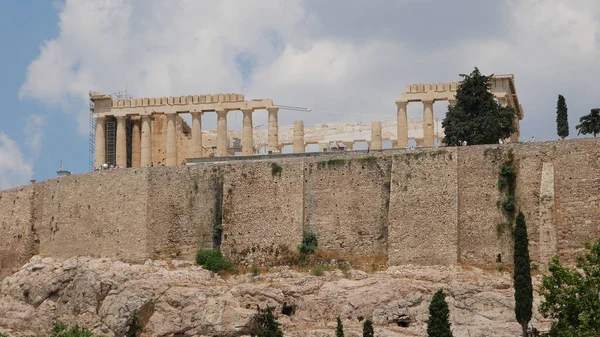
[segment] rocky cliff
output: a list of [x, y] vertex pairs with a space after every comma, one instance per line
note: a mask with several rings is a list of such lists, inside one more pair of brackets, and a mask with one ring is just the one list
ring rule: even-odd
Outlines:
[[[455, 336], [516, 336], [521, 330], [514, 318], [512, 281], [510, 273], [489, 272], [469, 267], [427, 267], [405, 266], [372, 273], [355, 270], [340, 270], [326, 271], [320, 276], [299, 272], [287, 267], [275, 268], [255, 276], [248, 273], [222, 277], [186, 262], [148, 261], [144, 264], [127, 264], [117, 260], [81, 257], [62, 260], [35, 256], [15, 274], [4, 279], [0, 286], [0, 331], [12, 336], [43, 335], [57, 322], [77, 323], [105, 336], [123, 336], [128, 330], [133, 316], [137, 314], [142, 336], [242, 336], [248, 333], [249, 322], [258, 306], [272, 305], [287, 336], [330, 336], [334, 334], [336, 315], [342, 317], [347, 336], [361, 336], [362, 320], [373, 320], [377, 336], [425, 336], [429, 302], [436, 289], [445, 288]], [[532, 325], [539, 327], [545, 325], [535, 313]], [[536, 294], [536, 308], [539, 300]]]

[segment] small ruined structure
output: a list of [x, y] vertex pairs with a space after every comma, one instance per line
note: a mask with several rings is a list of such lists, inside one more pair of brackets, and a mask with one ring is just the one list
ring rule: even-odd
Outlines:
[[[435, 142], [434, 129], [433, 106], [436, 101], [448, 101], [450, 105], [456, 104], [456, 92], [460, 83], [458, 82], [447, 82], [445, 83], [421, 84], [411, 84], [406, 86], [406, 92], [402, 93], [400, 100], [396, 101], [398, 112], [397, 123], [398, 147], [402, 147], [407, 146], [408, 140], [407, 105], [411, 102], [423, 102], [423, 128], [424, 132], [422, 142], [422, 146], [429, 147], [434, 146]], [[504, 75], [496, 75], [492, 76], [490, 91], [502, 106], [509, 106], [515, 109], [518, 118], [513, 121], [517, 130], [509, 139], [510, 142], [518, 142], [519, 136], [519, 120], [523, 119], [523, 110], [516, 93], [514, 81], [514, 74], [508, 74]], [[420, 146], [421, 142], [417, 141]]]

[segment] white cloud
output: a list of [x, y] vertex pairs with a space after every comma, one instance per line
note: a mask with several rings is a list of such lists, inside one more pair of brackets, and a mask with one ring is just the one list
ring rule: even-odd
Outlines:
[[[515, 73], [518, 92], [525, 109], [524, 133], [527, 138], [527, 126], [544, 129], [535, 131], [537, 139], [552, 138], [556, 94], [565, 93], [572, 116], [580, 115], [597, 102], [595, 81], [599, 76], [600, 3], [596, 0], [507, 0], [490, 5], [471, 0], [458, 0], [447, 6], [433, 1], [398, 1], [385, 8], [366, 1], [346, 5], [346, 1], [274, 0], [217, 1], [109, 0], [79, 1], [67, 0], [60, 13], [60, 35], [42, 45], [40, 55], [28, 68], [26, 81], [21, 88], [21, 96], [60, 105], [80, 122], [79, 132], [87, 132], [87, 90], [114, 92], [128, 86], [131, 93], [140, 97], [227, 92], [245, 92], [248, 98], [273, 98], [276, 103], [314, 108], [314, 114], [282, 113], [279, 122], [286, 123], [303, 118], [307, 123], [348, 120], [394, 119], [395, 101], [408, 83], [450, 81], [478, 65], [484, 73]], [[409, 113], [415, 116], [421, 115], [422, 107], [410, 104]], [[436, 115], [444, 115], [444, 104], [437, 105]], [[262, 116], [254, 120], [263, 124]]]
[[45, 123], [45, 119], [43, 116], [39, 115], [32, 114], [32, 115], [27, 116], [24, 130], [25, 138], [26, 136], [25, 144], [29, 149], [31, 151], [30, 156], [33, 157], [37, 157], [39, 154], [41, 149], [43, 137], [44, 137], [43, 127]]
[[33, 169], [32, 164], [25, 159], [17, 143], [5, 134], [0, 132], [0, 190], [28, 183], [33, 175]]

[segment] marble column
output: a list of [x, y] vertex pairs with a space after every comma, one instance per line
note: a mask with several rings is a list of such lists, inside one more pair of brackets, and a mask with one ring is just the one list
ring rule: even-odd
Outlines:
[[106, 117], [102, 116], [96, 116], [95, 119], [96, 126], [95, 143], [95, 153], [94, 155], [95, 161], [94, 167], [99, 168], [106, 162], [106, 146], [105, 131]]
[[243, 123], [242, 146], [242, 155], [247, 156], [254, 155], [253, 129], [252, 114], [254, 110], [252, 109], [242, 109], [243, 117]]
[[433, 105], [434, 101], [430, 99], [431, 100], [424, 100], [422, 101], [424, 108], [424, 117], [423, 128], [424, 134], [423, 145], [426, 147], [432, 147], [435, 145], [434, 136], [434, 126], [433, 109]]
[[116, 139], [116, 164], [121, 168], [127, 168], [127, 155], [126, 132], [126, 116], [117, 116]]
[[279, 153], [278, 134], [278, 113], [279, 107], [274, 107], [272, 108], [268, 108], [268, 149], [274, 153]]
[[176, 121], [177, 113], [167, 113], [167, 119], [166, 154], [166, 166], [177, 166], [177, 146], [176, 125]]
[[228, 146], [227, 123], [227, 110], [217, 110], [217, 151], [216, 156], [228, 156]]
[[137, 117], [132, 118], [132, 141], [131, 145], [132, 147], [131, 151], [132, 153], [131, 166], [138, 169], [141, 165], [141, 139], [140, 124], [140, 120], [139, 116], [135, 116]]
[[143, 115], [142, 118], [141, 141], [141, 154], [140, 167], [146, 167], [151, 165], [152, 159], [152, 151], [151, 124], [152, 116], [148, 115]]
[[304, 124], [302, 120], [296, 120], [298, 121], [294, 121], [293, 138], [293, 153], [304, 153], [305, 151], [304, 134]]
[[371, 134], [371, 138], [370, 149], [376, 150], [381, 149], [382, 149], [382, 129], [381, 122], [379, 121], [374, 121], [373, 123], [372, 121]]
[[191, 132], [192, 132], [190, 148], [189, 155], [190, 158], [198, 158], [202, 157], [202, 131], [201, 120], [203, 112], [201, 111], [191, 112], [192, 118], [192, 128]]
[[406, 111], [408, 103], [407, 101], [396, 101], [397, 107], [397, 135], [396, 148], [406, 148], [408, 145], [408, 130], [407, 111]]

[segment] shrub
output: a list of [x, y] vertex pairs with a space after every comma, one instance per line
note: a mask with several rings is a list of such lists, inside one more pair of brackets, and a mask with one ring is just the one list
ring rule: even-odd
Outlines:
[[272, 163], [271, 167], [272, 171], [271, 169], [272, 176], [276, 176], [276, 175], [280, 177], [282, 173], [283, 169], [282, 166], [281, 166], [276, 163]]
[[344, 337], [343, 325], [340, 317], [336, 317], [337, 324], [336, 331], [336, 337]]
[[316, 249], [317, 249], [318, 245], [317, 235], [313, 232], [307, 231], [308, 232], [304, 232], [303, 237], [302, 243], [299, 248], [300, 253], [303, 254], [313, 254]]
[[258, 266], [254, 265], [252, 265], [251, 268], [251, 272], [252, 276], [258, 276], [260, 273], [260, 268]]
[[313, 274], [316, 276], [320, 276], [322, 275], [324, 271], [324, 267], [321, 265], [316, 266], [313, 270]]
[[66, 325], [62, 323], [58, 323], [53, 326], [49, 333], [49, 337], [92, 337], [93, 333], [89, 330], [85, 328], [81, 327], [77, 325], [74, 326], [69, 329]]
[[371, 321], [367, 319], [364, 323], [363, 326], [363, 337], [374, 337], [374, 331], [373, 326]]
[[217, 249], [202, 249], [204, 250], [199, 250], [196, 256], [196, 260], [197, 264], [203, 266], [205, 269], [213, 271], [230, 270], [234, 270], [234, 265], [223, 257], [221, 251]]
[[267, 306], [264, 310], [257, 306], [257, 313], [254, 317], [251, 331], [251, 337], [282, 337], [284, 336], [279, 324], [273, 314], [274, 307]]

